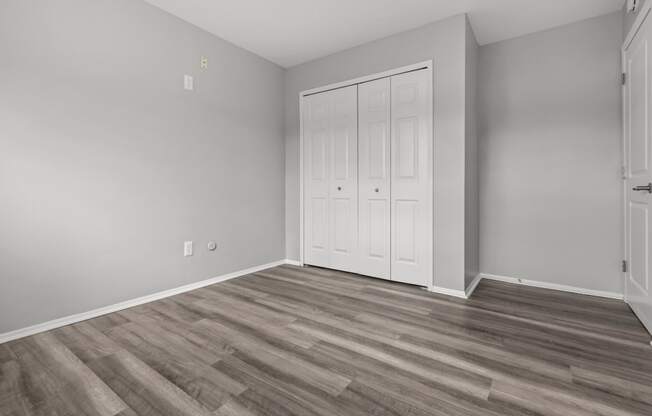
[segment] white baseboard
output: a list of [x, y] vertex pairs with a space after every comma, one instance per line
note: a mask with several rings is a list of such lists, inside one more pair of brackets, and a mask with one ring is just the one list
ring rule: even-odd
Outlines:
[[435, 286], [430, 287], [429, 290], [434, 293], [442, 294], [455, 297], [464, 299], [468, 299], [476, 288], [482, 278], [479, 273], [464, 291], [460, 290], [456, 290]]
[[[652, 335], [652, 321], [648, 320], [646, 315], [640, 310], [639, 309], [636, 304], [634, 304], [627, 302], [628, 304], [635, 314], [639, 319], [639, 320], [648, 332], [648, 333]], [[652, 341], [650, 341], [651, 346], [652, 345]]]
[[466, 293], [465, 291], [459, 290], [455, 290], [441, 287], [433, 286], [429, 288], [430, 292], [446, 295], [465, 299], [467, 298]]
[[[0, 344], [90, 319], [179, 294], [270, 268], [285, 264], [300, 266], [303, 265], [298, 261], [285, 259], [241, 270], [198, 282], [167, 290], [96, 309], [91, 311], [60, 318], [43, 323], [0, 334]], [[482, 279], [486, 279], [541, 288], [557, 290], [581, 294], [623, 300], [623, 294], [585, 289], [569, 286], [496, 275], [479, 273], [465, 291], [433, 286], [428, 289], [432, 292], [465, 299], [469, 298]]]
[[285, 264], [288, 264], [289, 260], [281, 260], [233, 272], [198, 282], [144, 296], [93, 310], [61, 318], [24, 328], [0, 334], [0, 344], [57, 328], [69, 325], [104, 315], [172, 296], [204, 287], [263, 270]]
[[475, 290], [482, 279], [482, 274], [477, 274], [476, 276], [466, 289], [465, 291], [465, 295], [467, 299], [471, 297], [472, 294]]
[[480, 273], [481, 279], [485, 279], [498, 281], [540, 288], [556, 290], [580, 294], [621, 300], [625, 299], [622, 293], [599, 291], [587, 289], [564, 285], [530, 280], [504, 276], [482, 273]]

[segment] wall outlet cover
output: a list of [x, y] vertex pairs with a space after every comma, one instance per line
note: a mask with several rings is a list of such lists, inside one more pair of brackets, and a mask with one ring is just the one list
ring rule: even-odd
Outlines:
[[188, 241], [184, 242], [184, 256], [187, 257], [192, 256], [193, 254], [193, 242], [191, 241]]
[[184, 90], [186, 90], [190, 91], [194, 90], [194, 81], [192, 76], [188, 75], [184, 75]]

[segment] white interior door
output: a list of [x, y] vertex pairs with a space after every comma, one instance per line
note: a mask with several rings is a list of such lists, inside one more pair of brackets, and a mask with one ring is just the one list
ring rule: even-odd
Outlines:
[[358, 109], [359, 127], [359, 268], [358, 273], [386, 279], [390, 279], [390, 140], [390, 78], [384, 78], [361, 84], [358, 89], [359, 101]]
[[304, 98], [303, 126], [304, 150], [305, 212], [304, 262], [308, 264], [324, 267], [330, 267], [330, 255], [331, 245], [329, 239], [329, 228], [330, 220], [329, 216], [330, 166], [330, 141], [331, 132], [330, 117], [331, 97], [326, 94], [316, 94]]
[[432, 280], [432, 259], [433, 211], [432, 207], [433, 177], [432, 96], [430, 71], [415, 71], [391, 77], [391, 255], [391, 274], [392, 280], [424, 286], [428, 286]]
[[650, 284], [650, 262], [651, 258], [650, 233], [650, 205], [652, 198], [652, 178], [650, 166], [652, 148], [649, 121], [652, 116], [650, 109], [650, 99], [652, 95], [650, 56], [650, 43], [652, 30], [649, 16], [625, 52], [625, 61], [627, 76], [627, 82], [625, 88], [625, 148], [626, 178], [625, 182], [627, 199], [626, 204], [626, 245], [628, 268], [626, 275], [626, 299], [643, 323], [652, 331], [652, 300]]
[[356, 272], [358, 259], [358, 152], [357, 105], [357, 85], [326, 92], [331, 98], [331, 141], [330, 152], [331, 156], [330, 183], [330, 227], [331, 255], [330, 267], [341, 270]]
[[313, 265], [355, 272], [357, 249], [358, 206], [357, 202], [357, 85], [308, 96], [304, 98], [303, 128], [304, 144], [305, 217], [304, 262]]

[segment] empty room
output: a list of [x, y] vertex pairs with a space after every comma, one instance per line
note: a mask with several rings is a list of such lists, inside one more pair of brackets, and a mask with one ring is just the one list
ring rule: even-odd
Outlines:
[[0, 0], [0, 416], [652, 416], [652, 99], [652, 0]]

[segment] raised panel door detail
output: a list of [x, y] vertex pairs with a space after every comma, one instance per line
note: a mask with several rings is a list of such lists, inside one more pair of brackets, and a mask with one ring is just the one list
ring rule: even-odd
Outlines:
[[333, 200], [333, 225], [334, 239], [333, 250], [343, 253], [349, 253], [351, 244], [351, 201], [348, 199], [337, 198]]
[[326, 173], [327, 165], [326, 159], [327, 135], [327, 131], [323, 129], [317, 131], [313, 134], [311, 150], [312, 155], [311, 159], [312, 173], [312, 180], [326, 180]]
[[349, 139], [349, 133], [346, 127], [335, 129], [333, 141], [333, 155], [334, 175], [335, 179], [344, 180], [349, 178], [349, 166], [350, 162], [349, 153], [350, 146]]
[[649, 260], [648, 256], [649, 250], [648, 231], [648, 210], [647, 206], [635, 203], [630, 203], [630, 219], [631, 223], [630, 246], [632, 247], [630, 255], [631, 270], [630, 279], [642, 290], [647, 293], [648, 289], [648, 270]]
[[406, 83], [401, 85], [396, 88], [397, 92], [397, 102], [400, 104], [412, 104], [417, 101], [418, 91], [419, 86], [415, 83]]
[[633, 175], [644, 173], [648, 170], [649, 164], [648, 140], [646, 139], [649, 133], [648, 102], [649, 97], [648, 90], [648, 54], [647, 41], [644, 41], [633, 51], [629, 66], [630, 81], [628, 86], [629, 90], [630, 109], [629, 120], [631, 132], [629, 136], [635, 139], [630, 141], [630, 168]]
[[311, 206], [312, 212], [312, 234], [311, 247], [315, 249], [325, 250], [327, 247], [327, 242], [328, 234], [327, 230], [328, 224], [328, 217], [327, 202], [326, 198], [312, 198], [312, 202]]
[[368, 128], [368, 177], [370, 178], [382, 180], [386, 178], [387, 160], [387, 146], [388, 142], [386, 133], [388, 129], [386, 122], [376, 122], [370, 124]]
[[395, 260], [400, 262], [413, 264], [417, 262], [417, 237], [416, 233], [417, 225], [417, 209], [418, 201], [398, 200], [395, 204], [395, 233], [394, 237], [396, 242], [395, 247]]
[[395, 141], [396, 147], [394, 150], [396, 154], [397, 176], [402, 179], [413, 179], [417, 176], [418, 168], [418, 162], [417, 158], [418, 150], [418, 119], [414, 117], [397, 120], [397, 136]]
[[368, 101], [366, 106], [367, 110], [372, 112], [381, 111], [385, 111], [389, 103], [387, 99], [388, 93], [389, 91], [381, 89], [377, 89], [368, 92]]
[[368, 211], [369, 225], [368, 230], [369, 234], [368, 238], [369, 242], [367, 256], [382, 259], [387, 256], [386, 229], [389, 225], [387, 209], [387, 202], [385, 199], [377, 200], [369, 199], [367, 209]]

